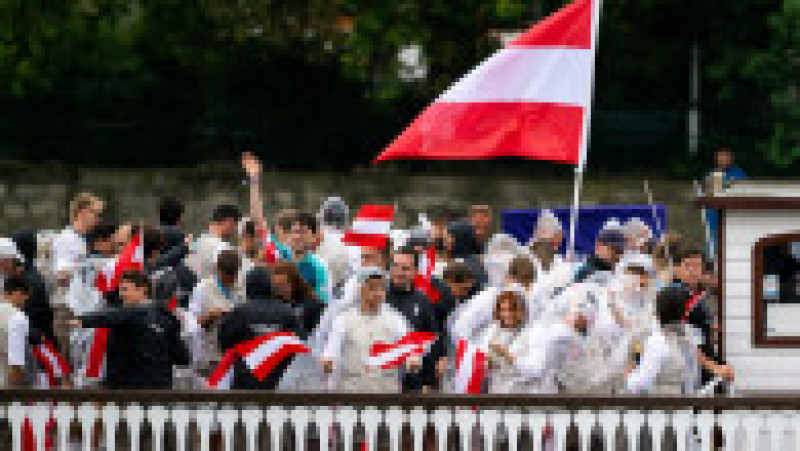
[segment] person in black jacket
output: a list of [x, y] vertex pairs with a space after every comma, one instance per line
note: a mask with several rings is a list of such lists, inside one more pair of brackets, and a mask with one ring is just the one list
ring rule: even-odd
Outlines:
[[36, 234], [32, 231], [20, 231], [12, 234], [11, 240], [16, 248], [17, 252], [7, 256], [0, 256], [0, 275], [6, 278], [11, 277], [18, 277], [23, 279], [28, 288], [29, 296], [24, 306], [23, 311], [29, 320], [31, 328], [36, 330], [50, 340], [54, 345], [58, 346], [53, 327], [53, 309], [50, 302], [50, 293], [43, 278], [35, 267], [34, 262], [36, 255]]
[[[218, 340], [220, 349], [224, 352], [242, 343], [256, 338], [270, 332], [292, 332], [300, 336], [302, 328], [290, 307], [277, 300], [271, 295], [269, 275], [265, 269], [256, 268], [248, 273], [246, 280], [246, 302], [240, 304], [221, 318], [218, 327]], [[249, 389], [272, 390], [276, 388], [281, 378], [293, 359], [289, 357], [281, 361], [269, 375], [261, 381], [255, 378], [240, 357], [234, 362], [232, 389]]]
[[[386, 299], [387, 304], [392, 307], [405, 317], [411, 327], [417, 332], [430, 332], [440, 334], [440, 329], [436, 313], [430, 301], [426, 296], [415, 289], [413, 283], [418, 262], [418, 255], [411, 247], [404, 247], [394, 253], [390, 267], [390, 279]], [[421, 369], [416, 372], [405, 373], [403, 380], [403, 389], [408, 392], [421, 391], [426, 391], [436, 386], [437, 381], [435, 367], [436, 360], [441, 352], [440, 339], [437, 342], [423, 359]]]
[[122, 274], [119, 284], [119, 292], [123, 303], [122, 307], [109, 307], [93, 313], [83, 315], [72, 321], [73, 327], [92, 328], [108, 328], [108, 337], [106, 351], [106, 365], [103, 386], [109, 389], [167, 389], [172, 388], [174, 365], [189, 365], [190, 355], [180, 336], [180, 324], [177, 318], [165, 310], [163, 306], [155, 305], [150, 300], [150, 282], [148, 276], [140, 271], [127, 271]]

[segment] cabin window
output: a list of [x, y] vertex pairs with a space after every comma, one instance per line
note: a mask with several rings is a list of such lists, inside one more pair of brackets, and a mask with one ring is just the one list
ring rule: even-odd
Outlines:
[[754, 304], [753, 327], [755, 345], [776, 345], [800, 346], [800, 234], [786, 234], [763, 238], [754, 245], [753, 254], [753, 300]]

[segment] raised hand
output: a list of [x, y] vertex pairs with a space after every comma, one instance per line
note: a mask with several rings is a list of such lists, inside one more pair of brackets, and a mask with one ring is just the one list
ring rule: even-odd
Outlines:
[[260, 160], [251, 152], [244, 152], [242, 155], [242, 159], [241, 161], [243, 169], [246, 173], [250, 179], [255, 179], [259, 177], [261, 173], [262, 168]]

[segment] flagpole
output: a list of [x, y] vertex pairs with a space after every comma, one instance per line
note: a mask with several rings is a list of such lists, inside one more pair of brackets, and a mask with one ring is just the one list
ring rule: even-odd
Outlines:
[[582, 130], [581, 145], [578, 163], [575, 169], [575, 176], [573, 194], [573, 203], [570, 214], [570, 224], [569, 241], [567, 254], [570, 259], [574, 261], [575, 257], [575, 241], [580, 200], [585, 170], [589, 142], [592, 106], [594, 95], [595, 63], [598, 45], [600, 16], [602, 0], [594, 0], [592, 11], [592, 45], [591, 56], [592, 80], [588, 87], [590, 103], [587, 107]]

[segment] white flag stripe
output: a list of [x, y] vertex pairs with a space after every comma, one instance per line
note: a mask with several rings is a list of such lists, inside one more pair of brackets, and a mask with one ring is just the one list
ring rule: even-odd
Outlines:
[[57, 356], [53, 355], [49, 349], [44, 346], [41, 347], [43, 357], [48, 360], [50, 364], [50, 368], [52, 368], [53, 374], [56, 377], [63, 377], [64, 375], [62, 371], [62, 368], [58, 359]]
[[295, 343], [299, 344], [303, 343], [293, 336], [279, 335], [262, 343], [248, 355], [244, 356], [244, 359], [247, 365], [251, 370], [255, 370], [263, 361], [279, 350], [285, 345]]
[[368, 365], [372, 366], [379, 367], [395, 360], [406, 354], [416, 354], [425, 349], [426, 348], [418, 344], [407, 344], [405, 345], [396, 347], [388, 351], [375, 356], [371, 356], [368, 360]]
[[354, 220], [351, 229], [351, 233], [371, 235], [388, 235], [391, 230], [391, 222], [389, 221]]
[[470, 72], [439, 97], [436, 102], [464, 103], [475, 102], [530, 102], [553, 103], [588, 107], [591, 102], [591, 91], [592, 57], [591, 50], [568, 48], [509, 48], [500, 50]]

